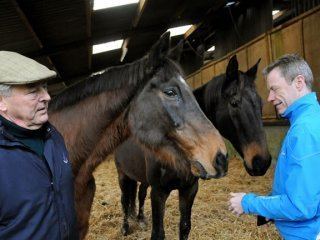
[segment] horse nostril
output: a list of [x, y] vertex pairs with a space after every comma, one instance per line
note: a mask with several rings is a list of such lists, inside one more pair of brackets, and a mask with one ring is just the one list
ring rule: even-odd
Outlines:
[[269, 167], [271, 163], [272, 157], [270, 155], [266, 158], [261, 157], [263, 156], [256, 156], [253, 158], [252, 165], [252, 175], [255, 176], [263, 176], [265, 174]]
[[227, 154], [225, 155], [220, 152], [219, 152], [216, 157], [216, 161], [215, 162], [214, 167], [216, 170], [218, 174], [218, 175], [222, 176], [226, 175], [226, 174], [228, 170], [228, 165]]
[[216, 158], [216, 165], [224, 169], [226, 169], [228, 165], [227, 156], [228, 155], [225, 155], [220, 152], [219, 152]]

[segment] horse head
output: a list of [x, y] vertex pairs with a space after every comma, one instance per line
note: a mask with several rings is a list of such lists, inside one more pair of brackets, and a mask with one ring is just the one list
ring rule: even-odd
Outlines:
[[193, 175], [206, 179], [211, 178], [218, 178], [224, 176], [227, 171], [227, 167], [226, 148], [223, 139], [217, 130], [207, 118], [201, 110], [194, 97], [191, 90], [184, 80], [183, 75], [178, 65], [169, 58], [169, 43], [162, 43], [170, 40], [164, 35], [157, 44], [153, 46], [149, 55], [159, 65], [156, 71], [142, 88], [130, 105], [128, 114], [130, 131], [135, 140], [141, 145], [154, 153], [163, 163], [183, 172], [191, 171]]
[[221, 88], [220, 94], [210, 93], [216, 95], [215, 100], [215, 104], [208, 105], [214, 105], [214, 109], [210, 108], [212, 113], [211, 117], [215, 125], [224, 137], [231, 141], [232, 144], [244, 160], [244, 166], [249, 174], [255, 176], [260, 176], [265, 174], [271, 163], [271, 157], [269, 153], [262, 121], [262, 101], [255, 88], [255, 81], [258, 67], [260, 60], [246, 72], [239, 71], [237, 58], [234, 55], [229, 62], [225, 74], [220, 76]]

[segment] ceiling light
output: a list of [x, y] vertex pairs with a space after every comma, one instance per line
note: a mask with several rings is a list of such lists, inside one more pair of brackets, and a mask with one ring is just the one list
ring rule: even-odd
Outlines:
[[192, 26], [193, 25], [185, 25], [183, 26], [177, 27], [168, 29], [167, 31], [171, 32], [170, 33], [171, 38], [173, 36], [181, 35], [187, 32]]
[[272, 13], [273, 16], [280, 12], [280, 10], [273, 10]]
[[233, 5], [237, 2], [233, 1], [229, 1], [231, 2], [227, 2], [225, 6], [228, 7]]
[[214, 45], [210, 47], [207, 51], [210, 52], [215, 51], [215, 46]]
[[138, 0], [94, 0], [94, 3], [93, 10], [97, 10], [102, 9], [125, 5], [137, 3], [140, 1]]
[[93, 48], [92, 53], [95, 54], [99, 53], [113, 50], [121, 48], [123, 41], [123, 39], [119, 40], [118, 40], [105, 43], [94, 45], [93, 44]]

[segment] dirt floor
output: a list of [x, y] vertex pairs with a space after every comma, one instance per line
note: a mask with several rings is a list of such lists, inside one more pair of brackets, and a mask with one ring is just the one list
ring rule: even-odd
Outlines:
[[[261, 194], [265, 194], [270, 191], [274, 168], [273, 164], [264, 177], [250, 177], [246, 172], [240, 160], [232, 158], [229, 164], [229, 171], [227, 176], [221, 179], [214, 179], [207, 181], [200, 181], [200, 187], [194, 203], [192, 214], [192, 228], [189, 237], [190, 240], [202, 240], [206, 239], [225, 240], [281, 240], [273, 225], [267, 225], [260, 227], [256, 227], [256, 218], [253, 216], [247, 216], [243, 215], [239, 217], [232, 214], [228, 209], [227, 203], [230, 192], [248, 192], [250, 191]], [[145, 208], [145, 214], [148, 221], [147, 227], [143, 229], [136, 223], [132, 219], [130, 223], [131, 234], [125, 237], [122, 236], [120, 231], [122, 223], [122, 213], [120, 201], [120, 190], [118, 185], [116, 169], [113, 161], [105, 161], [95, 172], [95, 176], [97, 188], [91, 215], [89, 232], [87, 236], [87, 240], [115, 240], [113, 239], [139, 240], [150, 239], [151, 233], [151, 219], [150, 198], [148, 193]], [[168, 200], [166, 206], [165, 225], [166, 239], [171, 240], [178, 239], [179, 216], [178, 199], [177, 191], [173, 191]]]

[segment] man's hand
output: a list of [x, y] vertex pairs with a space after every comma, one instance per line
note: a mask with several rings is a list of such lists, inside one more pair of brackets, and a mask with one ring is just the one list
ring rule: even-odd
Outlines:
[[238, 216], [244, 213], [241, 203], [242, 199], [246, 193], [230, 193], [231, 198], [229, 200], [229, 210], [231, 211]]

